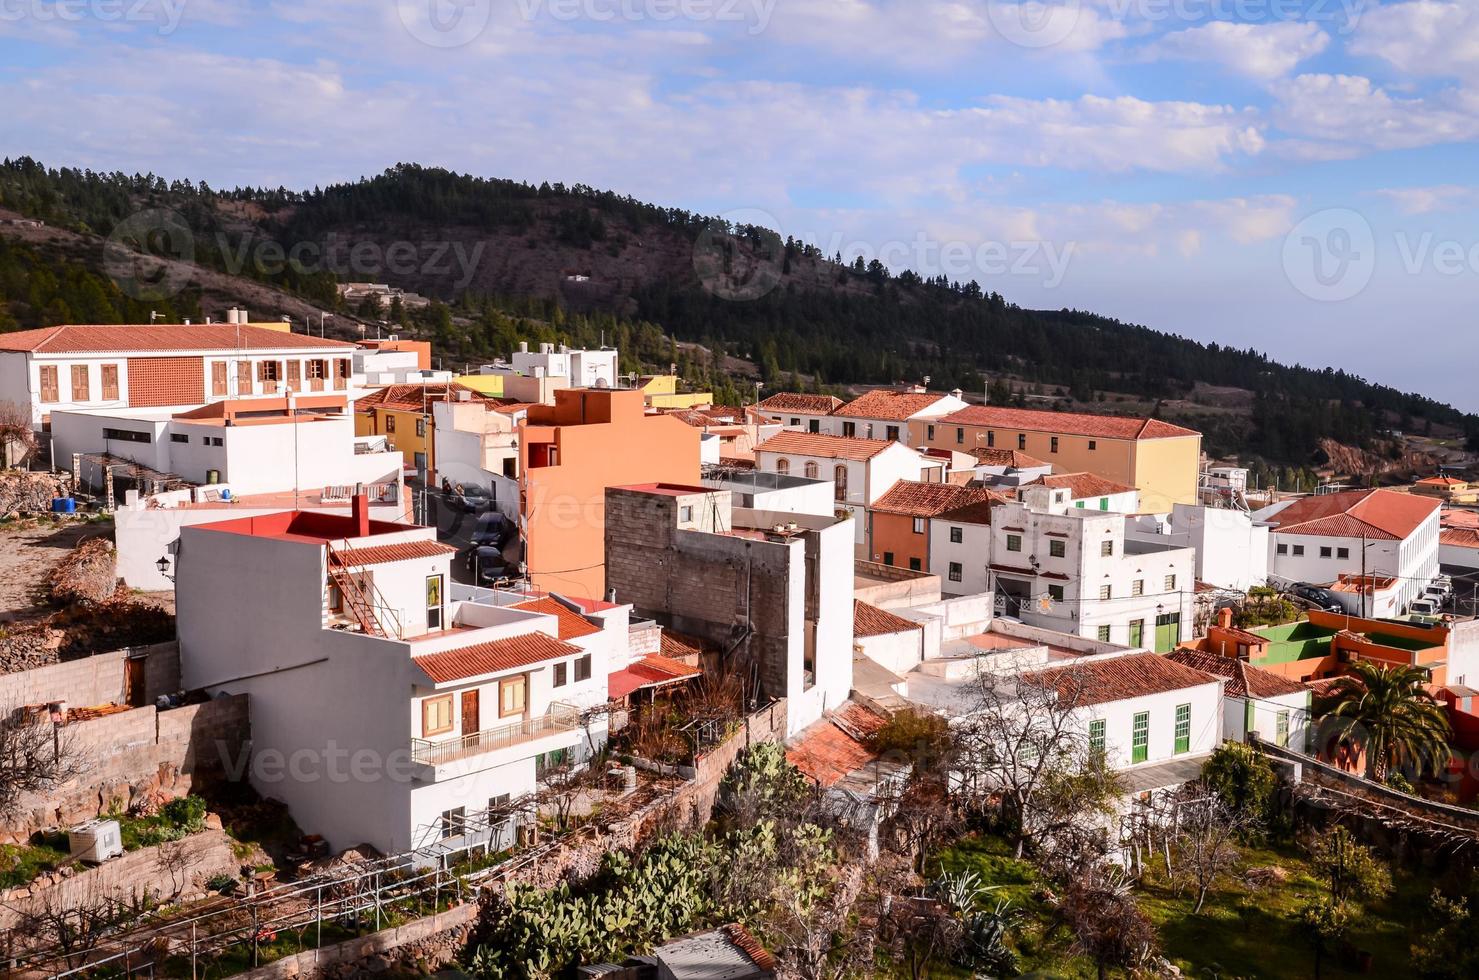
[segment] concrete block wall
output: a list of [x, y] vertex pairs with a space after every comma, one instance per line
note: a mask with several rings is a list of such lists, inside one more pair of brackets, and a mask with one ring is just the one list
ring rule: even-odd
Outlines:
[[146, 703], [152, 703], [159, 695], [178, 691], [181, 682], [178, 643], [170, 642], [151, 646], [119, 650], [24, 671], [0, 675], [0, 712], [23, 705], [62, 701], [71, 707], [93, 706], [111, 703], [124, 703], [126, 698], [124, 661], [132, 657], [142, 657], [144, 661]]
[[62, 742], [86, 767], [76, 778], [46, 791], [22, 795], [14, 814], [0, 825], [0, 842], [23, 841], [38, 830], [70, 826], [114, 810], [126, 810], [141, 799], [152, 797], [174, 798], [188, 794], [202, 784], [224, 778], [249, 742], [250, 732], [247, 695], [237, 695], [161, 712], [149, 706], [62, 727]]

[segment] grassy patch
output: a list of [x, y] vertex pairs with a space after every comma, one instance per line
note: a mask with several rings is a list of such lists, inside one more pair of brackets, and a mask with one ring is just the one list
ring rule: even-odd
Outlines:
[[[1299, 907], [1324, 891], [1301, 851], [1289, 844], [1248, 850], [1242, 869], [1278, 867], [1285, 880], [1262, 888], [1250, 888], [1239, 878], [1210, 891], [1202, 911], [1194, 915], [1195, 894], [1189, 890], [1177, 896], [1160, 869], [1152, 869], [1140, 887], [1141, 908], [1157, 927], [1164, 955], [1191, 977], [1303, 979], [1313, 976], [1313, 950], [1298, 929]], [[972, 836], [938, 854], [937, 870], [974, 870], [986, 884], [999, 887], [996, 896], [1010, 900], [1023, 917], [1015, 941], [1024, 973], [1036, 971], [1052, 977], [1093, 977], [1092, 963], [1067, 955], [1070, 939], [1063, 931], [1048, 932], [1052, 911], [1045, 902], [1034, 866], [1014, 859], [1004, 840]], [[1411, 938], [1422, 928], [1434, 880], [1425, 874], [1396, 871], [1391, 895], [1365, 903], [1365, 915], [1350, 932], [1351, 942], [1343, 955], [1327, 956], [1322, 972], [1327, 980], [1371, 976], [1409, 976]], [[1371, 967], [1365, 975], [1359, 971], [1356, 953], [1370, 954]]]
[[49, 842], [24, 845], [0, 844], [0, 888], [11, 888], [27, 884], [44, 872], [49, 872], [68, 860], [69, 854], [65, 849], [54, 846]]

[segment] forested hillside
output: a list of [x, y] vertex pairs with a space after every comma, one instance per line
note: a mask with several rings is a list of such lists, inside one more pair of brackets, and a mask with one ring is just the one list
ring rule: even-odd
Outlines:
[[[52, 170], [23, 158], [0, 164], [0, 207], [90, 236], [109, 236], [142, 210], [167, 209], [195, 235], [191, 259], [200, 266], [267, 285], [331, 311], [336, 308], [335, 282], [373, 278], [439, 299], [417, 315], [396, 309], [391, 318], [434, 337], [454, 361], [504, 353], [519, 338], [620, 343], [632, 369], [677, 361], [690, 379], [712, 384], [731, 400], [755, 378], [771, 387], [876, 384], [930, 377], [932, 387], [982, 392], [989, 380], [1010, 379], [1012, 392], [1054, 390], [1076, 403], [1104, 402], [1106, 391], [1149, 405], [1189, 398], [1198, 383], [1254, 392], [1251, 409], [1237, 416], [1198, 418], [1215, 452], [1248, 452], [1276, 462], [1306, 464], [1321, 438], [1368, 449], [1384, 430], [1440, 427], [1479, 443], [1479, 419], [1421, 395], [1406, 393], [1336, 370], [1286, 365], [1264, 352], [1203, 343], [1078, 311], [1032, 311], [1015, 306], [988, 283], [930, 280], [832, 256], [762, 228], [729, 226], [681, 209], [663, 208], [587, 187], [520, 183], [406, 165], [354, 183], [302, 191], [242, 187], [227, 191], [145, 175]], [[201, 304], [188, 290], [142, 303], [111, 288], [88, 253], [57, 257], [0, 241], [0, 328], [103, 318], [138, 320], [152, 309], [183, 316]], [[407, 242], [417, 261], [366, 268], [321, 257], [313, 262], [280, 261], [307, 242], [323, 257], [368, 242], [382, 255]]]

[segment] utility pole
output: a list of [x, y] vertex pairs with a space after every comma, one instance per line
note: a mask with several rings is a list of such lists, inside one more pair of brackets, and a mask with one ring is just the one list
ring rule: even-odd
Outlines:
[[1366, 576], [1367, 563], [1366, 559], [1367, 547], [1366, 538], [1364, 530], [1362, 534], [1361, 563], [1361, 585], [1360, 589], [1361, 601], [1361, 616], [1364, 620], [1367, 616], [1367, 594], [1368, 584]]

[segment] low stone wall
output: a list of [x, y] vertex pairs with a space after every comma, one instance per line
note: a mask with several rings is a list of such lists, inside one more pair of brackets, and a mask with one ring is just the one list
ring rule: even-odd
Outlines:
[[45, 919], [49, 913], [64, 909], [101, 909], [116, 903], [138, 908], [142, 902], [188, 901], [203, 896], [208, 879], [219, 874], [237, 875], [239, 868], [232, 850], [232, 839], [221, 830], [206, 830], [178, 841], [134, 851], [102, 864], [70, 873], [52, 873], [25, 886], [0, 893], [0, 929], [22, 929], [33, 933], [44, 927], [26, 920], [32, 915]]
[[70, 707], [93, 706], [110, 703], [125, 703], [127, 699], [125, 661], [134, 658], [143, 659], [145, 703], [151, 703], [160, 695], [177, 691], [181, 685], [178, 643], [170, 642], [150, 646], [124, 649], [21, 671], [0, 674], [0, 711], [26, 705], [61, 701]]
[[64, 746], [86, 765], [83, 773], [68, 782], [45, 792], [23, 795], [15, 813], [0, 829], [0, 842], [24, 841], [37, 831], [70, 826], [112, 811], [128, 809], [142, 798], [173, 799], [226, 774], [226, 766], [237, 758], [250, 737], [247, 695], [237, 695], [163, 711], [148, 707], [67, 725], [60, 730]]
[[428, 974], [453, 962], [466, 946], [478, 916], [477, 903], [467, 903], [430, 917], [415, 920], [405, 925], [319, 949], [305, 951], [237, 975], [240, 980], [288, 980], [292, 978], [342, 978], [395, 969]]

